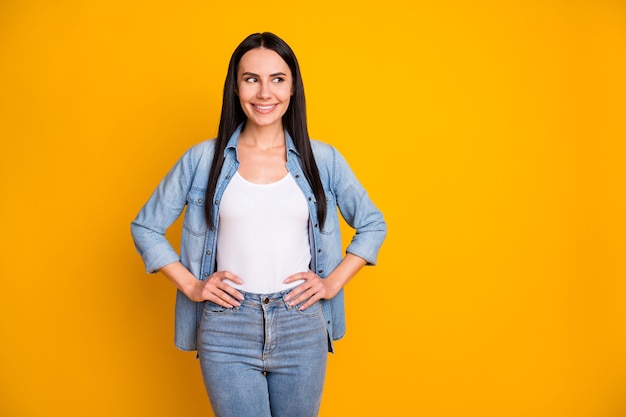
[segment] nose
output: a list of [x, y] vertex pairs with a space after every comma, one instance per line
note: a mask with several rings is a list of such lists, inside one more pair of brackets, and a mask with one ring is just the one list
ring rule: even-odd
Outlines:
[[269, 98], [271, 95], [269, 85], [267, 82], [263, 81], [258, 84], [259, 86], [257, 93], [257, 98], [263, 98], [261, 99]]

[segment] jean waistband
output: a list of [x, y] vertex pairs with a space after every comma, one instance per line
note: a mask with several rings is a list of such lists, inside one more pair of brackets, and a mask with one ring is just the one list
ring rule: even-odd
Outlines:
[[255, 303], [260, 303], [267, 304], [278, 301], [282, 302], [284, 297], [293, 289], [288, 289], [279, 292], [264, 294], [251, 293], [246, 291], [238, 290], [244, 297], [244, 301]]

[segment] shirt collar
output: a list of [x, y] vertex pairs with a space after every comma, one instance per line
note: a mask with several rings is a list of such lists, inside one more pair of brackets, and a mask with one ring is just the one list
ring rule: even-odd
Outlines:
[[[228, 141], [226, 146], [225, 151], [232, 149], [236, 155], [237, 151], [237, 145], [239, 137], [243, 128], [244, 123], [241, 123], [236, 129], [233, 133]], [[291, 152], [295, 153], [297, 156], [299, 153], [295, 146], [295, 144], [290, 134], [289, 134], [285, 128], [284, 135], [285, 133], [286, 150], [288, 154]]]

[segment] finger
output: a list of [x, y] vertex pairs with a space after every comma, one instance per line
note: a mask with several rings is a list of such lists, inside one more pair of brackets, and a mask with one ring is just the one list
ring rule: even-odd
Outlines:
[[240, 304], [237, 300], [243, 300], [243, 295], [233, 287], [217, 278], [209, 280], [205, 285], [204, 290], [206, 294], [205, 298], [222, 306], [227, 307], [239, 306]]
[[[291, 290], [285, 297], [285, 301], [289, 301], [297, 297], [306, 291], [310, 288], [311, 288], [311, 284], [309, 281], [305, 281]], [[290, 303], [291, 306], [294, 303]]]
[[308, 272], [299, 272], [297, 273], [292, 275], [286, 278], [283, 282], [283, 283], [288, 284], [297, 281], [306, 280], [310, 277]]
[[237, 290], [237, 289], [226, 283], [222, 282], [223, 288], [219, 288], [226, 294], [227, 297], [230, 296], [235, 299], [239, 301], [243, 301], [244, 297], [242, 293]]
[[220, 303], [226, 307], [230, 308], [237, 307], [241, 306], [241, 303], [236, 299], [223, 292], [222, 292], [220, 300]]
[[243, 281], [236, 275], [229, 271], [221, 271], [217, 274], [219, 278], [219, 279], [223, 281], [225, 279], [227, 279], [237, 284], [242, 285]]
[[214, 284], [217, 289], [221, 290], [225, 294], [216, 293], [220, 298], [232, 304], [235, 300], [229, 297], [231, 296], [237, 300], [241, 301], [245, 298], [240, 292], [227, 282], [224, 281], [227, 280], [241, 285], [243, 282], [238, 276], [228, 271], [220, 271], [216, 273], [210, 278], [214, 278]]
[[298, 310], [301, 311], [305, 310], [314, 304], [322, 298], [320, 297], [316, 294], [314, 297], [312, 297], [299, 307]]
[[292, 302], [291, 305], [297, 305], [303, 303], [299, 308], [299, 310], [304, 310], [312, 305], [321, 299], [325, 298], [326, 293], [326, 289], [323, 281], [316, 276], [316, 279], [310, 280], [311, 285], [308, 290], [303, 293]]
[[303, 304], [299, 306], [298, 310], [301, 311], [305, 310], [320, 300], [322, 297], [321, 293], [317, 292], [313, 290], [310, 290], [303, 294], [302, 301], [298, 301], [294, 302], [294, 305]]
[[240, 305], [238, 301], [230, 297], [224, 292], [220, 291], [219, 293], [211, 293], [207, 296], [207, 300], [215, 303], [223, 307], [228, 308], [232, 308]]
[[216, 296], [218, 299], [218, 304], [228, 308], [238, 307], [242, 304], [236, 299], [232, 297], [227, 293], [223, 291]]
[[302, 292], [298, 295], [294, 296], [292, 300], [288, 304], [293, 307], [306, 301], [312, 297], [316, 294], [316, 291], [310, 287], [307, 288], [307, 289]]
[[286, 297], [285, 300], [289, 300], [311, 287], [312, 283], [319, 277], [313, 273], [309, 272], [300, 272], [285, 278], [284, 283], [286, 284], [298, 281], [303, 281], [295, 287]]

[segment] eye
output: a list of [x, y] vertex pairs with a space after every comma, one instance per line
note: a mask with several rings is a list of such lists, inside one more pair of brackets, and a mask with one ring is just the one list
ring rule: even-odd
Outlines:
[[276, 83], [280, 83], [285, 81], [283, 77], [277, 77], [273, 79], [272, 82]]
[[247, 77], [246, 79], [245, 77], [245, 82], [252, 83], [256, 82], [258, 80], [254, 77]]

